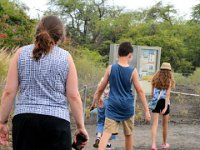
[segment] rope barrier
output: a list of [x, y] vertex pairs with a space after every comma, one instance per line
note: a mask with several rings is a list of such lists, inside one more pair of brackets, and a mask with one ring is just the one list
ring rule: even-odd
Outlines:
[[196, 94], [193, 94], [181, 92], [171, 91], [171, 93], [178, 94], [180, 94], [190, 96], [195, 96], [199, 97], [200, 95]]

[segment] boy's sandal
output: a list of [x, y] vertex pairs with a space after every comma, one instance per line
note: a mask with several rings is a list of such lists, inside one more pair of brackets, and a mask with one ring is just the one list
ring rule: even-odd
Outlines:
[[166, 149], [170, 148], [170, 146], [167, 142], [166, 144], [162, 144], [162, 150], [166, 150]]
[[98, 148], [100, 140], [98, 137], [95, 141], [95, 143], [93, 145], [94, 148]]

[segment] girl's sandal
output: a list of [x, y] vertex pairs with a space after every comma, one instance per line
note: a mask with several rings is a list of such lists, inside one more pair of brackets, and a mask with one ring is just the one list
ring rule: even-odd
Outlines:
[[170, 148], [170, 146], [167, 142], [166, 144], [162, 144], [162, 150], [165, 150]]
[[151, 150], [157, 150], [156, 145], [154, 144], [152, 144], [152, 146]]

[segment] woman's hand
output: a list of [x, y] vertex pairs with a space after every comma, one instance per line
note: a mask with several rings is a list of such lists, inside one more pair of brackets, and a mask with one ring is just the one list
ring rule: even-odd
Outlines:
[[9, 129], [7, 123], [5, 124], [0, 123], [0, 145], [7, 146], [8, 146], [9, 140]]
[[89, 136], [85, 128], [79, 128], [81, 129], [77, 129], [74, 135], [74, 136], [73, 140], [75, 144], [77, 141], [77, 139], [76, 138], [79, 133], [83, 134], [87, 140], [88, 141], [83, 142], [81, 146], [83, 148], [86, 146], [89, 140]]

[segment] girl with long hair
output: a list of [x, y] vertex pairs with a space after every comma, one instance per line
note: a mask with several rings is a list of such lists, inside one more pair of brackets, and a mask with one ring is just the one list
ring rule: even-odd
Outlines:
[[163, 130], [163, 138], [162, 149], [166, 149], [170, 147], [170, 146], [167, 142], [167, 138], [168, 124], [170, 109], [170, 99], [169, 101], [170, 96], [170, 92], [172, 87], [174, 87], [174, 82], [173, 75], [171, 71], [171, 67], [170, 63], [163, 63], [160, 68], [160, 69], [154, 76], [152, 80], [152, 93], [153, 99], [160, 97], [154, 110], [152, 110], [153, 116], [152, 136], [152, 150], [157, 150], [156, 143], [156, 136], [159, 118], [159, 115], [162, 115], [162, 119], [163, 123], [162, 122]]

